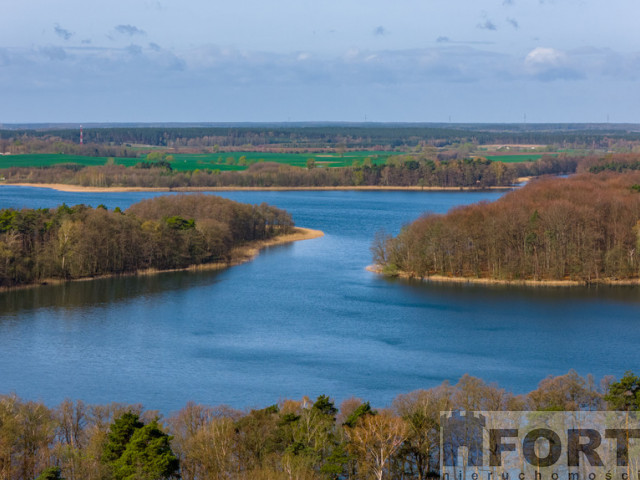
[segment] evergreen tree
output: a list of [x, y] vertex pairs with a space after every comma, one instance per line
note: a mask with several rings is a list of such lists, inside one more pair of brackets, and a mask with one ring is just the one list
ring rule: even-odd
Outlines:
[[162, 431], [157, 422], [154, 421], [136, 430], [128, 443], [124, 452], [113, 464], [114, 479], [119, 480], [155, 480], [173, 478], [178, 478], [179, 461], [171, 449], [170, 444], [171, 437]]
[[609, 391], [604, 398], [607, 401], [609, 409], [615, 410], [632, 411], [640, 410], [640, 377], [634, 375], [631, 371], [627, 371], [619, 382], [615, 382], [610, 385]]
[[140, 421], [138, 414], [127, 412], [115, 420], [111, 426], [107, 438], [107, 442], [103, 448], [102, 459], [104, 463], [111, 463], [120, 458], [124, 452], [129, 442], [136, 430], [141, 428], [145, 425]]
[[54, 466], [56, 467], [50, 467], [45, 469], [35, 480], [65, 480], [61, 475], [61, 471], [60, 467]]

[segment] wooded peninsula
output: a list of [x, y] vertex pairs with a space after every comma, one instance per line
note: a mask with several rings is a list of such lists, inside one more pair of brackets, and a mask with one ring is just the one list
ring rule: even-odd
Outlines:
[[532, 282], [637, 283], [640, 273], [640, 172], [613, 173], [607, 170], [626, 169], [614, 163], [614, 168], [598, 168], [602, 173], [589, 173], [563, 178], [534, 179], [522, 188], [509, 193], [492, 203], [481, 203], [457, 208], [444, 215], [428, 214], [405, 227], [396, 238], [379, 235], [373, 246], [374, 260], [386, 274], [423, 278], [478, 280], [490, 280], [496, 282], [528, 281]]
[[570, 370], [567, 374], [543, 379], [535, 390], [520, 396], [466, 374], [453, 386], [447, 381], [436, 387], [398, 395], [388, 408], [378, 409], [359, 398], [344, 399], [338, 408], [330, 397], [322, 394], [315, 399], [285, 400], [265, 408], [241, 411], [224, 405], [214, 407], [190, 403], [164, 420], [159, 412], [128, 404], [88, 405], [81, 401], [65, 401], [52, 409], [40, 402], [24, 401], [15, 395], [0, 395], [0, 478], [17, 480], [88, 480], [151, 480], [177, 478], [185, 480], [220, 479], [256, 480], [405, 479], [425, 480], [439, 478], [441, 411], [593, 411], [604, 410], [636, 412], [640, 409], [640, 378], [628, 371], [619, 381], [610, 375], [598, 382], [591, 376], [583, 377]]
[[119, 208], [109, 210], [101, 205], [95, 208], [79, 205], [71, 207], [64, 204], [56, 209], [0, 209], [0, 287], [9, 287], [47, 282], [52, 280], [67, 280], [115, 274], [122, 274], [153, 270], [183, 269], [195, 265], [211, 265], [228, 266], [248, 256], [249, 251], [274, 241], [291, 241], [305, 238], [286, 211], [264, 204], [257, 206], [243, 204], [211, 195], [198, 194], [162, 196], [141, 201], [122, 212]]

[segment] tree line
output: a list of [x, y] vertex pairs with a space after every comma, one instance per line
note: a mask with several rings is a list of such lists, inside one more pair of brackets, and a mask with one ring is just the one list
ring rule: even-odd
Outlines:
[[167, 188], [190, 187], [294, 187], [379, 186], [464, 187], [484, 188], [494, 186], [504, 186], [513, 184], [518, 176], [518, 168], [509, 165], [484, 159], [466, 159], [445, 161], [433, 160], [417, 160], [411, 156], [390, 158], [385, 165], [375, 165], [370, 162], [347, 167], [325, 168], [304, 168], [271, 162], [258, 162], [243, 171], [224, 171], [208, 169], [199, 169], [192, 171], [172, 171], [164, 162], [156, 164], [142, 163], [134, 167], [114, 165], [83, 167], [71, 164], [40, 168], [11, 167], [0, 171], [7, 183], [59, 183], [98, 187], [156, 187]]
[[424, 147], [420, 152], [389, 157], [384, 165], [379, 165], [366, 158], [347, 167], [319, 168], [311, 158], [306, 168], [271, 162], [256, 162], [243, 171], [220, 171], [214, 167], [185, 171], [173, 171], [169, 155], [153, 152], [148, 158], [158, 155], [159, 160], [142, 161], [131, 167], [111, 164], [85, 167], [78, 164], [62, 164], [46, 167], [13, 167], [0, 169], [0, 174], [6, 183], [57, 183], [78, 185], [90, 187], [145, 187], [166, 188], [193, 187], [309, 187], [399, 186], [450, 188], [455, 187], [482, 188], [513, 185], [519, 177], [566, 174], [574, 173], [605, 161], [615, 165], [633, 160], [640, 163], [640, 154], [616, 154], [605, 157], [578, 157], [565, 154], [544, 156], [535, 162], [505, 163], [480, 157], [461, 156], [459, 152], [438, 152], [433, 148]]
[[[105, 165], [87, 167], [72, 163], [43, 167], [13, 167], [0, 169], [0, 175], [6, 183], [57, 183], [96, 187], [148, 187], [163, 188], [198, 187], [329, 187], [380, 186], [449, 188], [453, 187], [482, 188], [513, 185], [519, 177], [566, 174], [588, 171], [592, 172], [638, 170], [640, 163], [640, 153], [579, 156], [566, 154], [546, 155], [534, 162], [510, 163], [489, 160], [480, 156], [470, 156], [467, 147], [441, 151], [424, 143], [412, 153], [390, 156], [383, 165], [376, 164], [368, 157], [347, 167], [319, 168], [311, 157], [305, 168], [272, 162], [256, 162], [243, 171], [221, 171], [214, 166], [190, 171], [174, 171], [171, 162], [173, 156], [163, 152], [153, 151], [134, 166], [127, 167], [109, 162]], [[72, 148], [92, 148], [83, 144]], [[117, 149], [122, 147], [104, 147]]]
[[[187, 147], [234, 147], [249, 146], [253, 147], [276, 146], [283, 148], [326, 148], [342, 144], [349, 148], [369, 149], [379, 147], [391, 148], [402, 147], [412, 147], [424, 142], [439, 146], [452, 145], [458, 143], [494, 144], [498, 143], [515, 144], [560, 145], [565, 148], [610, 148], [613, 143], [639, 142], [640, 136], [636, 126], [609, 126], [565, 125], [482, 125], [478, 124], [460, 125], [435, 124], [431, 125], [387, 124], [342, 125], [301, 125], [297, 126], [279, 125], [187, 127], [179, 126], [156, 127], [112, 126], [84, 129], [84, 142], [99, 145], [116, 145], [139, 144], [174, 148]], [[0, 130], [0, 140], [25, 142], [32, 138], [62, 142], [79, 143], [79, 128], [43, 128], [35, 129]]]
[[190, 403], [167, 418], [140, 405], [117, 404], [93, 405], [67, 400], [52, 409], [39, 402], [25, 401], [14, 395], [0, 395], [0, 479], [5, 480], [97, 480], [154, 480], [176, 478], [187, 480], [220, 479], [258, 480], [403, 479], [425, 480], [439, 477], [440, 443], [440, 415], [442, 411], [511, 411], [640, 410], [640, 378], [628, 371], [619, 381], [607, 376], [598, 383], [591, 376], [582, 377], [572, 370], [565, 375], [547, 377], [530, 393], [517, 395], [466, 374], [454, 386], [446, 381], [437, 387], [398, 395], [388, 408], [378, 409], [358, 398], [345, 399], [338, 408], [328, 396], [321, 395], [315, 399], [285, 400], [266, 408], [240, 411], [224, 405], [213, 407]]
[[396, 238], [379, 235], [373, 246], [374, 260], [389, 273], [400, 271], [416, 277], [425, 277], [435, 274], [450, 276], [516, 280], [521, 279], [544, 280], [576, 280], [588, 283], [611, 279], [637, 279], [640, 273], [640, 195], [640, 171], [621, 174], [607, 172], [600, 174], [583, 174], [565, 178], [550, 178], [534, 180], [522, 188], [511, 192], [492, 203], [481, 203], [457, 208], [444, 215], [428, 214], [405, 227]]
[[640, 155], [631, 153], [633, 154], [613, 154], [597, 157], [591, 157], [584, 159], [580, 166], [580, 171], [587, 171], [590, 173], [599, 173], [607, 171], [622, 172], [640, 170]]
[[277, 235], [290, 232], [294, 224], [289, 213], [263, 203], [258, 206], [243, 204], [215, 196], [201, 195], [163, 196], [141, 201], [124, 211], [119, 209], [109, 210], [102, 206], [94, 208], [83, 205], [71, 207], [63, 205], [55, 209], [0, 209], [0, 286], [11, 286], [35, 283], [51, 279], [68, 279], [134, 272], [147, 269], [172, 269], [213, 262], [229, 262], [233, 260], [235, 248], [249, 242], [267, 239]]
[[39, 154], [50, 153], [81, 156], [104, 157], [136, 157], [140, 152], [124, 145], [101, 144], [87, 142], [82, 144], [52, 136], [38, 137], [24, 135], [13, 138], [0, 138], [0, 154], [10, 154], [14, 155], [23, 154]]

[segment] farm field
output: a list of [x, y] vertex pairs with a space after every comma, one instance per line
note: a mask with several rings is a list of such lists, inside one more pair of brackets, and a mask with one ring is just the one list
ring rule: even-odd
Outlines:
[[[200, 169], [223, 170], [245, 170], [250, 164], [262, 161], [282, 163], [294, 166], [306, 167], [308, 158], [314, 158], [317, 167], [339, 167], [350, 166], [356, 161], [361, 162], [366, 158], [370, 158], [373, 164], [384, 164], [389, 156], [400, 154], [395, 152], [363, 151], [359, 152], [347, 152], [341, 156], [337, 154], [315, 154], [310, 153], [298, 154], [288, 154], [265, 152], [230, 152], [191, 154], [171, 154], [174, 159], [171, 163], [173, 170], [184, 171]], [[44, 167], [56, 165], [73, 163], [85, 166], [95, 166], [104, 165], [111, 160], [107, 157], [100, 157], [78, 156], [62, 154], [26, 154], [22, 155], [8, 155], [0, 156], [0, 168], [19, 167]], [[112, 158], [113, 163], [118, 165], [133, 166], [146, 159], [142, 156], [138, 158]]]
[[549, 156], [555, 156], [558, 154], [551, 154], [547, 153], [543, 154], [539, 153], [523, 153], [519, 154], [495, 155], [489, 155], [483, 156], [492, 161], [496, 161], [506, 163], [510, 163], [531, 162], [536, 161], [546, 155]]

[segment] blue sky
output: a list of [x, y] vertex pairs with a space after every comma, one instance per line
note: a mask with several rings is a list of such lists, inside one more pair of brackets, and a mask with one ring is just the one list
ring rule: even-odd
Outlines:
[[528, 122], [624, 122], [640, 122], [640, 2], [636, 0], [437, 0], [293, 0], [221, 2], [217, 0], [0, 0], [0, 123], [30, 122], [205, 121], [364, 121], [459, 122], [522, 122], [525, 114]]

